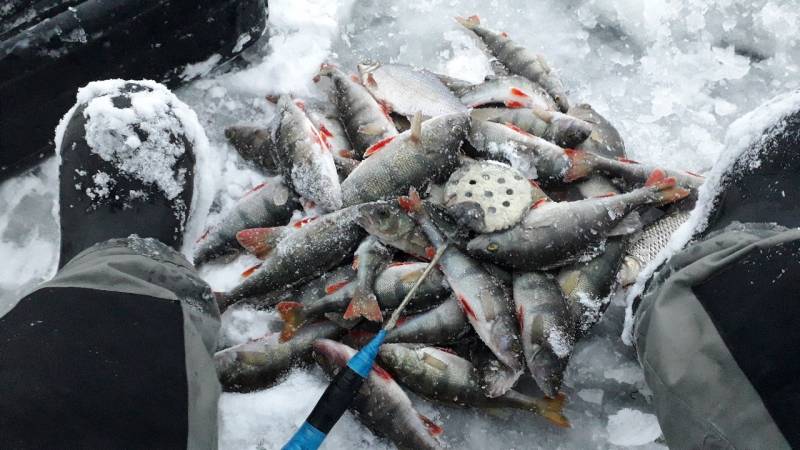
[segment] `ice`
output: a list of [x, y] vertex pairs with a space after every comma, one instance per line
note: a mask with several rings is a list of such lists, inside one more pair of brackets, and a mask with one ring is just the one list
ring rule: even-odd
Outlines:
[[[203, 201], [213, 203], [210, 214], [198, 220], [211, 225], [247, 191], [266, 177], [240, 159], [223, 137], [224, 127], [238, 123], [264, 126], [274, 115], [274, 106], [264, 100], [264, 95], [288, 93], [301, 97], [320, 96], [311, 80], [322, 62], [329, 60], [354, 73], [356, 63], [366, 59], [410, 64], [476, 82], [491, 72], [489, 62], [472, 38], [452, 20], [453, 16], [479, 14], [486, 26], [508, 32], [512, 38], [542, 54], [563, 79], [572, 103], [588, 102], [619, 128], [632, 159], [700, 172], [712, 168], [700, 193], [700, 207], [675, 235], [665, 255], [683, 246], [697, 227], [702, 225], [715, 192], [712, 187], [724, 168], [755, 140], [763, 128], [800, 104], [800, 93], [784, 96], [730, 125], [739, 117], [771, 97], [800, 88], [799, 12], [792, 1], [608, 0], [525, 1], [431, 0], [387, 4], [375, 0], [334, 2], [319, 0], [271, 0], [268, 34], [244, 52], [244, 64], [230, 64], [220, 68], [202, 67], [203, 76], [175, 93], [193, 109], [208, 138], [209, 153], [220, 157], [212, 166], [220, 172], [197, 177], [219, 184]], [[571, 430], [556, 430], [526, 412], [489, 412], [437, 405], [412, 396], [417, 409], [445, 425], [445, 440], [453, 448], [615, 448], [643, 443], [639, 448], [665, 448], [657, 440], [657, 429], [632, 349], [619, 340], [625, 309], [615, 302], [588, 337], [576, 343], [565, 380]], [[55, 210], [57, 169], [53, 159], [33, 171], [0, 184], [0, 255], [6, 263], [0, 267], [0, 315], [22, 294], [55, 272], [59, 236]], [[220, 448], [279, 448], [308, 413], [326, 384], [319, 370], [296, 370], [277, 387], [253, 394], [223, 394], [220, 405]], [[225, 314], [221, 344], [233, 345], [275, 330], [272, 314], [237, 308]], [[326, 448], [392, 448], [348, 415], [332, 430]], [[256, 260], [243, 256], [230, 265], [208, 265], [200, 273], [217, 290], [224, 290], [239, 282], [239, 274]]]
[[607, 428], [610, 443], [622, 446], [638, 446], [650, 443], [661, 436], [661, 430], [655, 415], [641, 412], [642, 411], [626, 408], [621, 410], [609, 418]]

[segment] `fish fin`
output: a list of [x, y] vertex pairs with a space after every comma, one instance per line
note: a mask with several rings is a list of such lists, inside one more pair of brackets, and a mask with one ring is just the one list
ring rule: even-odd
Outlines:
[[314, 82], [318, 82], [321, 76], [329, 76], [333, 74], [337, 69], [335, 65], [330, 63], [322, 63], [319, 70], [317, 74], [314, 78]]
[[456, 21], [463, 26], [468, 29], [472, 29], [479, 25], [480, 25], [480, 17], [477, 15], [472, 15], [467, 18], [461, 17], [460, 16], [455, 18]]
[[283, 330], [280, 335], [280, 341], [283, 342], [290, 340], [294, 336], [296, 332], [305, 322], [304, 308], [301, 303], [289, 301], [285, 301], [277, 304], [276, 309], [284, 322]]
[[360, 289], [357, 289], [352, 298], [345, 312], [342, 317], [345, 319], [353, 319], [361, 316], [371, 321], [378, 322], [382, 322], [382, 314], [380, 308], [380, 306], [374, 293], [367, 293]]
[[429, 418], [419, 413], [418, 414], [419, 418], [423, 423], [431, 436], [436, 437], [441, 435], [444, 431], [442, 427], [437, 424]]
[[341, 280], [343, 281], [336, 282], [329, 285], [325, 286], [324, 290], [327, 295], [331, 294], [339, 290], [350, 283], [352, 281], [348, 280]]
[[504, 104], [507, 108], [513, 109], [517, 109], [524, 108], [525, 104], [521, 102], [514, 100], [506, 100], [505, 99]]
[[585, 177], [592, 173], [593, 167], [593, 162], [592, 155], [586, 152], [568, 148], [564, 150], [564, 152], [570, 163], [564, 178], [564, 182], [572, 182]]
[[366, 84], [367, 84], [373, 87], [377, 87], [377, 82], [375, 79], [373, 74], [372, 73], [368, 73], [366, 77]]
[[379, 123], [373, 122], [374, 123], [365, 124], [360, 126], [357, 131], [358, 133], [370, 136], [378, 136], [384, 133], [385, 127]]
[[401, 208], [407, 212], [417, 212], [421, 210], [422, 206], [422, 202], [419, 194], [416, 189], [412, 186], [409, 191], [409, 196], [402, 196], [398, 198], [398, 202]]
[[425, 354], [422, 361], [428, 365], [439, 370], [443, 371], [447, 369], [448, 365], [443, 361], [430, 354]]
[[363, 158], [366, 158], [376, 153], [381, 150], [393, 140], [397, 136], [390, 136], [379, 141], [374, 144], [368, 148], [366, 150], [363, 155]]
[[547, 123], [551, 123], [554, 117], [552, 112], [545, 110], [537, 106], [532, 106], [531, 109], [533, 114], [540, 119]]
[[633, 233], [642, 229], [643, 223], [639, 214], [637, 211], [633, 211], [625, 216], [614, 228], [609, 231], [607, 235], [608, 237], [628, 235]]
[[273, 227], [269, 228], [254, 228], [242, 230], [236, 234], [236, 238], [240, 245], [257, 257], [263, 259], [271, 252], [282, 238], [285, 230], [285, 227]]
[[340, 328], [349, 330], [361, 322], [360, 318], [350, 319], [344, 319], [340, 313], [334, 312], [329, 312], [324, 314], [324, 317], [335, 324]]
[[413, 271], [402, 275], [399, 279], [403, 282], [406, 283], [410, 283], [412, 284], [416, 282], [424, 271], [424, 269], [420, 269], [420, 270]]
[[254, 273], [257, 269], [261, 267], [262, 263], [258, 263], [244, 270], [241, 274], [242, 277], [248, 277]]
[[560, 427], [567, 428], [572, 427], [569, 421], [563, 414], [563, 409], [566, 397], [563, 393], [558, 393], [555, 398], [545, 398], [541, 400], [542, 407], [539, 412], [541, 415], [552, 423]]
[[410, 126], [411, 134], [410, 139], [417, 144], [421, 142], [422, 134], [422, 113], [419, 111], [414, 114], [414, 115], [411, 121], [411, 128]]
[[657, 191], [656, 196], [656, 202], [662, 205], [672, 203], [688, 196], [690, 191], [677, 185], [675, 177], [667, 177], [664, 171], [660, 169], [654, 169], [646, 181], [645, 186], [653, 189]]

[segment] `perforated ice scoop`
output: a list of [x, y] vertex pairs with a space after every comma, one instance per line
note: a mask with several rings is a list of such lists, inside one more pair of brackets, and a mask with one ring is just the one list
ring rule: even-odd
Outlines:
[[507, 229], [518, 223], [533, 203], [533, 189], [529, 181], [518, 171], [504, 164], [491, 161], [482, 161], [466, 165], [452, 174], [445, 187], [445, 205], [458, 222], [479, 233], [487, 233]]

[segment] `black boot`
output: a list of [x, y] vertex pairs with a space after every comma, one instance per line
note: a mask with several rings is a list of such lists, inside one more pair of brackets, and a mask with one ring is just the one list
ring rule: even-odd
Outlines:
[[65, 117], [63, 136], [60, 143], [60, 206], [61, 247], [59, 268], [77, 254], [95, 243], [118, 237], [126, 237], [132, 234], [154, 238], [176, 249], [181, 245], [184, 228], [192, 202], [195, 159], [192, 143], [176, 110], [180, 108], [188, 109], [161, 85], [151, 83], [106, 81], [89, 85], [78, 94], [79, 101], [70, 117]]

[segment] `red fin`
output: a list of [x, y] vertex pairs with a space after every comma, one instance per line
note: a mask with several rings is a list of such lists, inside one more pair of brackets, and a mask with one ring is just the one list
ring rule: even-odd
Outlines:
[[480, 24], [481, 19], [480, 19], [479, 15], [472, 15], [468, 17], [468, 20], [476, 24]]
[[571, 426], [570, 422], [563, 414], [563, 408], [566, 398], [566, 396], [562, 393], [558, 393], [555, 398], [545, 398], [542, 400], [543, 408], [538, 412], [549, 421], [557, 426], [564, 428], [570, 428]]
[[607, 193], [599, 195], [592, 197], [593, 198], [604, 198], [611, 197], [617, 195], [615, 192], [607, 192]]
[[263, 182], [255, 186], [245, 193], [243, 197], [247, 196], [267, 186], [267, 182]]
[[542, 198], [533, 203], [530, 209], [535, 209], [550, 201], [549, 199], [545, 197], [546, 198]]
[[532, 179], [529, 179], [530, 184], [535, 187], [540, 189], [541, 187], [540, 183], [536, 180]]
[[379, 151], [387, 145], [393, 140], [394, 140], [396, 136], [390, 136], [379, 141], [374, 144], [367, 149], [364, 153], [364, 158], [368, 157], [373, 154]]
[[502, 37], [508, 38], [508, 33], [504, 31], [499, 33]]
[[382, 315], [379, 304], [376, 297], [373, 293], [356, 292], [353, 296], [342, 318], [349, 320], [359, 317], [363, 317], [374, 322], [382, 322]]
[[524, 309], [520, 305], [517, 309], [516, 313], [520, 332], [524, 329]]
[[292, 224], [293, 227], [299, 229], [303, 227], [309, 223], [317, 219], [319, 217], [313, 216], [315, 217], [307, 217], [297, 221]]
[[354, 155], [352, 151], [351, 150], [343, 149], [341, 150], [339, 150], [338, 155], [344, 158], [350, 158], [352, 159]]
[[259, 258], [263, 258], [269, 254], [274, 247], [280, 240], [281, 230], [284, 227], [274, 227], [272, 228], [253, 228], [239, 231], [236, 235], [236, 239], [242, 247]]
[[517, 101], [509, 100], [505, 100], [504, 105], [508, 108], [514, 109], [523, 108], [525, 105], [522, 103]]
[[210, 232], [210, 228], [208, 229], [206, 229], [204, 233], [194, 242], [197, 243], [198, 243], [206, 239], [208, 236]]
[[515, 87], [512, 87], [510, 90], [511, 94], [515, 96], [522, 97], [529, 97], [529, 95], [520, 89]]
[[[676, 179], [673, 177], [663, 177], [663, 172], [659, 169], [655, 169], [648, 179], [646, 186], [658, 190], [658, 202], [662, 205], [671, 203], [682, 199], [686, 197], [690, 194], [690, 191], [676, 185]], [[656, 172], [661, 172], [661, 179], [659, 176]]]
[[617, 160], [620, 162], [630, 164], [640, 164], [639, 162], [631, 159], [621, 157], [617, 157]]
[[377, 83], [372, 73], [369, 73], [366, 78], [367, 84], [369, 84], [371, 86], [376, 87], [377, 85]]
[[[378, 102], [384, 115], [385, 116], [390, 119], [391, 119], [390, 115], [392, 111], [392, 109], [389, 104], [384, 101], [380, 101]], [[370, 76], [372, 76], [371, 73]]]
[[457, 354], [454, 350], [450, 348], [444, 347], [435, 346], [434, 348], [435, 348], [446, 353], [457, 355]]
[[564, 177], [564, 182], [571, 182], [588, 176], [592, 171], [592, 166], [591, 155], [590, 155], [583, 151], [567, 148], [564, 151], [570, 162], [570, 166], [567, 171]]
[[386, 370], [376, 364], [374, 364], [372, 368], [372, 370], [376, 375], [385, 380], [392, 380], [393, 378]]
[[398, 202], [400, 207], [407, 212], [418, 211], [421, 207], [421, 199], [416, 189], [412, 187], [409, 191], [409, 196], [402, 196], [398, 198]]
[[407, 261], [396, 261], [398, 262], [393, 262], [388, 265], [387, 268], [390, 267], [402, 266], [407, 265], [414, 264], [413, 262]]
[[283, 342], [290, 340], [294, 336], [296, 332], [305, 321], [303, 314], [303, 305], [297, 302], [287, 301], [277, 303], [276, 308], [284, 323], [283, 329], [280, 336], [280, 341]]
[[507, 121], [504, 125], [514, 131], [527, 136], [530, 136], [530, 133], [527, 132], [516, 125], [512, 123], [508, 122]]
[[325, 293], [329, 295], [339, 290], [350, 283], [350, 281], [348, 280], [343, 280], [326, 286], [325, 289]]
[[350, 77], [350, 79], [354, 82], [358, 84], [361, 84], [361, 80], [360, 77], [354, 74], [351, 74]]
[[653, 186], [662, 181], [666, 179], [666, 173], [661, 169], [655, 168], [650, 174], [645, 183], [647, 187]]
[[320, 133], [324, 136], [329, 137], [333, 137], [333, 135], [325, 126], [321, 124], [319, 128]]
[[398, 318], [396, 322], [396, 326], [400, 326], [409, 320], [407, 316], [402, 316]]
[[248, 268], [241, 273], [242, 278], [243, 277], [248, 277], [253, 274], [256, 270], [262, 266], [262, 263], [258, 263]]
[[360, 264], [360, 261], [358, 255], [354, 256], [354, 257], [351, 265], [352, 269], [357, 271]]
[[466, 315], [470, 317], [474, 320], [477, 320], [476, 314], [469, 304], [467, 300], [462, 296], [459, 295], [458, 298], [460, 304]]
[[297, 107], [302, 110], [305, 111], [305, 102], [301, 100], [297, 99], [294, 102]]
[[443, 433], [443, 428], [424, 415], [418, 413], [419, 418], [423, 423], [431, 436], [436, 437]]

